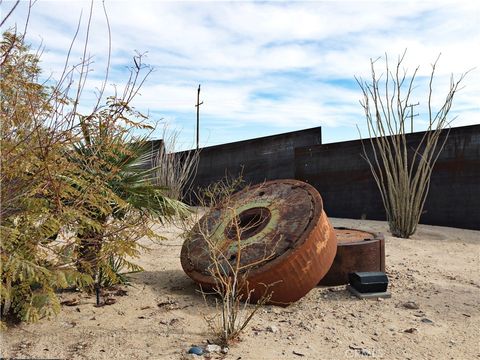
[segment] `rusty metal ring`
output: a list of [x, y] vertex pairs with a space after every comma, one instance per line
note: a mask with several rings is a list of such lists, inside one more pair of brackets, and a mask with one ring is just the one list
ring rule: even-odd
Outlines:
[[336, 227], [335, 231], [337, 239], [337, 250], [335, 258], [331, 267], [327, 274], [323, 277], [319, 283], [322, 286], [334, 286], [348, 284], [348, 274], [357, 271], [385, 271], [385, 242], [383, 234], [342, 227]]
[[[233, 195], [229, 204], [213, 209], [202, 218], [194, 228], [191, 235], [183, 244], [181, 254], [181, 264], [187, 275], [207, 289], [215, 287], [215, 279], [211, 273], [212, 266], [211, 251], [213, 243], [216, 250], [221, 252], [221, 268], [228, 272], [238, 262], [243, 269], [250, 294], [252, 302], [258, 301], [265, 293], [265, 285], [269, 285], [268, 291], [273, 293], [269, 303], [286, 305], [299, 299], [314, 287], [327, 272], [331, 265], [336, 251], [336, 242], [335, 233], [324, 211], [320, 194], [311, 185], [295, 180], [275, 180], [254, 186]], [[207, 233], [210, 247], [204, 238]], [[238, 252], [239, 243], [242, 249]]]

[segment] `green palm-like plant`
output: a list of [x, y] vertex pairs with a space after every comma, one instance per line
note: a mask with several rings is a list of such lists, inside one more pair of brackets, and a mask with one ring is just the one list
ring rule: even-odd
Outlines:
[[[77, 264], [79, 271], [95, 276], [97, 285], [101, 283], [110, 283], [120, 278], [112, 266], [112, 258], [131, 271], [139, 271], [139, 267], [130, 262], [125, 258], [137, 256], [140, 248], [137, 240], [143, 236], [161, 237], [151, 231], [149, 222], [153, 220], [168, 221], [177, 216], [184, 216], [188, 211], [188, 206], [165, 195], [165, 189], [155, 184], [152, 179], [157, 169], [149, 166], [154, 155], [146, 138], [132, 137], [132, 130], [146, 127], [140, 122], [134, 122], [128, 119], [129, 128], [125, 127], [125, 113], [138, 117], [140, 115], [123, 102], [111, 100], [107, 107], [88, 117], [82, 117], [82, 138], [75, 146], [75, 150], [71, 156], [71, 161], [77, 162], [80, 166], [92, 179], [91, 183], [101, 185], [81, 190], [86, 194], [92, 191], [97, 195], [92, 203], [88, 201], [83, 204], [90, 209], [90, 218], [96, 226], [90, 226], [90, 222], [79, 226], [77, 234], [79, 240]], [[106, 282], [104, 276], [110, 278]]]

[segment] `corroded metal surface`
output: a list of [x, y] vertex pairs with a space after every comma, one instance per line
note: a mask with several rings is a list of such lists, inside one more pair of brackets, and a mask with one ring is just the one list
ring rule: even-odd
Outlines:
[[383, 234], [364, 231], [356, 229], [340, 228], [335, 228], [337, 240], [337, 252], [335, 258], [331, 267], [327, 274], [321, 280], [319, 285], [328, 286], [343, 285], [348, 283], [348, 274], [357, 271], [363, 272], [368, 271], [385, 271], [385, 247]]
[[360, 242], [362, 242], [366, 240], [370, 240], [374, 239], [376, 235], [373, 233], [367, 232], [362, 230], [337, 227], [336, 226], [335, 231], [337, 235], [338, 240], [337, 245], [342, 244]]
[[[187, 274], [205, 287], [213, 287], [215, 282], [211, 275], [212, 263], [212, 243], [221, 253], [221, 266], [228, 271], [238, 262], [245, 271], [249, 290], [253, 290], [251, 301], [256, 301], [263, 293], [265, 289], [264, 284], [272, 285], [269, 291], [274, 291], [270, 303], [287, 304], [297, 300], [303, 296], [320, 281], [329, 269], [335, 255], [336, 247], [335, 234], [323, 209], [321, 198], [317, 191], [308, 184], [294, 180], [277, 180], [261, 184], [235, 194], [228, 205], [213, 209], [201, 219], [194, 229], [190, 238], [186, 240], [182, 248], [181, 258], [182, 266]], [[238, 246], [242, 249], [239, 259]], [[238, 226], [233, 226], [236, 217]], [[206, 236], [209, 240], [211, 246], [207, 245]]]

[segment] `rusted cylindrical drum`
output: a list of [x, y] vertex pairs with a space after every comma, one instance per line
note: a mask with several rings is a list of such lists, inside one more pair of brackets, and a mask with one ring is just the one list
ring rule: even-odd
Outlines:
[[211, 276], [214, 265], [213, 259], [217, 259], [217, 268], [232, 274], [233, 268], [239, 266], [246, 281], [243, 294], [250, 292], [250, 302], [256, 302], [265, 294], [266, 284], [271, 295], [270, 304], [287, 305], [298, 300], [310, 291], [328, 271], [333, 261], [337, 247], [335, 233], [324, 211], [320, 194], [311, 185], [295, 180], [275, 180], [248, 188], [233, 195], [229, 201], [216, 208], [211, 209], [196, 225], [182, 247], [181, 262], [184, 271], [204, 288], [211, 289], [215, 287], [215, 277]]
[[385, 271], [385, 247], [384, 236], [380, 233], [369, 232], [361, 230], [341, 227], [336, 227], [335, 231], [337, 239], [337, 250], [335, 258], [331, 267], [327, 274], [321, 280], [319, 285], [326, 286], [332, 286], [348, 284], [348, 273], [358, 271], [364, 272], [371, 271]]

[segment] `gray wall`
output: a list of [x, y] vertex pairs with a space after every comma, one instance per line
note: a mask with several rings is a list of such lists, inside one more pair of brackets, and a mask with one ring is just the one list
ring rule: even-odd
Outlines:
[[321, 145], [321, 127], [315, 128], [248, 140], [209, 147], [201, 148], [198, 170], [194, 181], [193, 188], [204, 187], [227, 176], [237, 178], [241, 173], [246, 183], [259, 183], [269, 179], [294, 178], [295, 174], [295, 148], [310, 145]]
[[[236, 177], [243, 171], [243, 176], [247, 183], [256, 184], [268, 179], [293, 178], [305, 181], [317, 188], [322, 196], [327, 214], [332, 217], [361, 218], [385, 220], [385, 213], [378, 190], [367, 163], [362, 157], [362, 144], [360, 140], [326, 144], [321, 144], [321, 128], [314, 128], [306, 130], [205, 148], [201, 150], [198, 171], [191, 188], [195, 190], [221, 179], [226, 175]], [[432, 174], [430, 190], [420, 223], [475, 229], [480, 229], [480, 125], [452, 128], [444, 149], [441, 154]], [[408, 134], [408, 141], [412, 148], [419, 142], [424, 133]], [[187, 193], [186, 199], [194, 202]]]
[[[360, 140], [297, 148], [295, 152], [295, 178], [308, 182], [317, 188], [322, 196], [327, 214], [332, 217], [361, 218], [384, 220], [385, 214], [379, 192], [366, 162], [362, 157], [362, 144]], [[451, 129], [448, 139], [433, 171], [430, 189], [420, 223], [475, 229], [480, 229], [480, 124]], [[407, 136], [408, 141], [412, 148], [419, 142], [424, 133], [414, 133]]]

